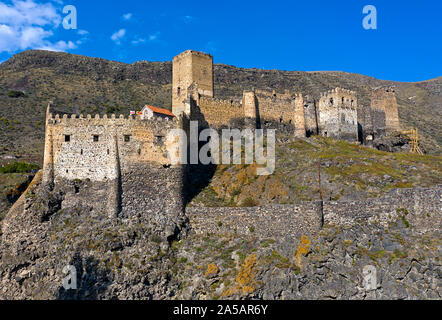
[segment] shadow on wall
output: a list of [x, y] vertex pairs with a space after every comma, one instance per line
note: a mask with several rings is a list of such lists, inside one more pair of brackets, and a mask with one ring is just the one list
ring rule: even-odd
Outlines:
[[358, 122], [358, 140], [361, 144], [365, 142], [364, 141], [363, 129], [362, 125]]
[[79, 253], [77, 252], [72, 260], [70, 264], [76, 267], [77, 275], [77, 290], [66, 290], [63, 286], [59, 288], [57, 298], [57, 300], [99, 300], [111, 283], [110, 271], [99, 267], [99, 262], [91, 257], [83, 259]]
[[[184, 180], [182, 193], [184, 197], [184, 208], [195, 197], [210, 184], [210, 182], [216, 171], [217, 165], [213, 164], [205, 165], [201, 163], [195, 164], [190, 164], [190, 159], [189, 144], [188, 146], [187, 155], [186, 176]], [[203, 130], [209, 128], [209, 125], [197, 104], [192, 98], [191, 100], [191, 117], [188, 121], [198, 121], [198, 128], [199, 130], [198, 135]], [[199, 142], [198, 152], [207, 142]]]

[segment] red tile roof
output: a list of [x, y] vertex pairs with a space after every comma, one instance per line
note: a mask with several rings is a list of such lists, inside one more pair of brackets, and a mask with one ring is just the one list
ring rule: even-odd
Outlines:
[[166, 109], [155, 107], [153, 106], [148, 105], [144, 106], [147, 107], [153, 111], [155, 113], [163, 114], [168, 116], [175, 117], [175, 115], [170, 111]]

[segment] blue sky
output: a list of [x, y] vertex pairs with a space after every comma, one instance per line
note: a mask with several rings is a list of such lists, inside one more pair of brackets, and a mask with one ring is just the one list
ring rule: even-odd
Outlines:
[[[366, 0], [252, 1], [241, 0], [203, 1], [149, 1], [128, 0], [124, 1], [94, 0], [1, 0], [0, 5], [0, 62], [18, 52], [29, 49], [41, 49], [62, 51], [130, 63], [141, 60], [164, 61], [187, 49], [201, 50], [213, 54], [215, 62], [250, 68], [309, 71], [322, 70], [336, 70], [364, 74], [381, 79], [403, 81], [420, 81], [442, 76], [442, 1], [436, 0]], [[377, 30], [365, 30], [361, 24], [364, 17], [362, 10], [365, 5], [374, 5], [377, 10]], [[77, 30], [65, 30], [61, 23], [66, 14], [61, 11], [65, 5], [74, 5], [77, 11]]]

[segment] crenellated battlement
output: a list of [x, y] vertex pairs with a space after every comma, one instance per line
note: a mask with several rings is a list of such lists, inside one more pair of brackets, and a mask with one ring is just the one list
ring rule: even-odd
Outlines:
[[50, 113], [48, 116], [48, 120], [57, 120], [53, 123], [60, 123], [63, 121], [68, 121], [73, 124], [77, 120], [109, 120], [109, 123], [112, 123], [113, 120], [117, 122], [122, 120], [146, 123], [165, 122], [178, 123], [179, 119], [176, 117], [172, 119], [165, 117], [161, 117], [155, 116], [150, 119], [144, 119], [142, 120], [140, 116], [132, 115], [128, 115], [118, 114], [120, 115], [113, 114], [109, 115], [105, 114], [96, 114], [94, 115], [88, 114], [85, 116], [82, 114], [65, 114], [61, 115], [57, 113]]
[[335, 88], [321, 94], [321, 98], [324, 97], [331, 95], [340, 94], [342, 94], [356, 96], [356, 92], [355, 92], [351, 90], [338, 87]]
[[340, 88], [336, 88], [323, 93], [322, 93], [320, 97], [319, 104], [325, 106], [339, 108], [345, 108], [355, 110], [357, 109], [357, 99], [356, 92], [346, 89]]

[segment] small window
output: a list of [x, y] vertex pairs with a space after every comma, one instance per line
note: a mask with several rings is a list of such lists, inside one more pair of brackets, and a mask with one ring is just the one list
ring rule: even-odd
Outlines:
[[141, 155], [141, 149], [138, 149], [138, 155]]
[[130, 142], [131, 136], [129, 135], [124, 135], [124, 142]]
[[83, 154], [83, 150], [82, 148], [80, 153], [81, 153], [82, 156]]
[[70, 142], [71, 138], [71, 136], [69, 135], [65, 135], [65, 142]]
[[107, 154], [109, 155], [110, 154], [110, 150], [108, 148], [107, 150]]
[[334, 98], [330, 98], [330, 103], [332, 106], [334, 102], [333, 99]]
[[343, 96], [342, 98], [342, 102], [344, 105], [345, 100]]
[[98, 142], [99, 140], [99, 135], [93, 135], [93, 140], [94, 142]]
[[181, 93], [181, 89], [179, 86], [177, 89], [177, 94], [180, 95]]

